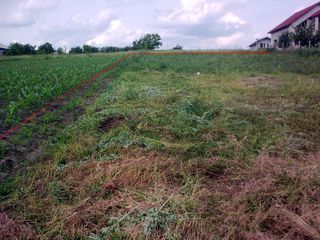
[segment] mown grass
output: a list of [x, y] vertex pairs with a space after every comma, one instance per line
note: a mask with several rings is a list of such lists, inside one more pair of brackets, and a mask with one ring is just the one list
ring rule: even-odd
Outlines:
[[[54, 135], [40, 162], [34, 164], [27, 170], [1, 184], [1, 211], [9, 215], [22, 230], [15, 235], [22, 237], [25, 230], [21, 226], [27, 226], [32, 229], [34, 238], [62, 239], [263, 239], [271, 238], [304, 239], [317, 239], [320, 235], [318, 227], [320, 223], [320, 182], [318, 174], [320, 167], [319, 148], [320, 138], [319, 71], [320, 59], [316, 57], [303, 57], [292, 54], [273, 54], [266, 56], [133, 56], [112, 73], [114, 80], [93, 104], [86, 108], [84, 114], [64, 131]], [[78, 103], [70, 103], [71, 110]]]

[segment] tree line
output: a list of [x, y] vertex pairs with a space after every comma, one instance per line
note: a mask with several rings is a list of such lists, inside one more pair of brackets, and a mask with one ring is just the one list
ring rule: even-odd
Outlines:
[[[124, 51], [147, 50], [152, 50], [157, 49], [162, 45], [161, 36], [156, 33], [149, 33], [142, 36], [138, 39], [134, 41], [130, 46], [122, 47], [108, 46], [100, 48], [92, 46], [86, 44], [82, 46], [78, 46], [72, 47], [69, 51], [70, 54], [95, 53], [101, 52], [104, 53], [117, 52]], [[51, 43], [48, 42], [41, 45], [36, 50], [36, 46], [30, 45], [31, 44], [12, 43], [9, 45], [9, 49], [6, 51], [6, 55], [21, 55], [42, 54], [51, 54], [53, 53], [62, 54], [66, 52], [60, 47], [58, 49], [54, 49]], [[176, 50], [183, 50], [182, 46], [177, 45], [177, 46], [172, 49]]]
[[320, 47], [320, 31], [316, 31], [314, 25], [312, 24], [308, 26], [306, 25], [308, 24], [302, 24], [296, 27], [295, 26], [294, 32], [288, 32], [288, 31], [281, 34], [278, 40], [278, 47], [281, 48], [288, 48], [294, 44], [303, 47], [308, 47], [306, 48], [315, 47]]

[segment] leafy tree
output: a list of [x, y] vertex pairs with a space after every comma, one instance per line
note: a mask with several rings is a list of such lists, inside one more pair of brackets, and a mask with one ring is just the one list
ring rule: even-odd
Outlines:
[[156, 33], [152, 34], [149, 33], [141, 37], [140, 38], [139, 40], [135, 40], [133, 43], [133, 49], [135, 50], [139, 50], [144, 49], [153, 50], [158, 48], [163, 45], [162, 44], [160, 35]]
[[57, 50], [58, 55], [59, 54], [63, 54], [64, 52], [63, 48], [59, 47]]
[[44, 44], [39, 46], [38, 49], [38, 53], [43, 54], [50, 54], [54, 53], [55, 50], [54, 49], [52, 45], [53, 44], [51, 44], [47, 42], [47, 43]]
[[83, 53], [96, 53], [100, 50], [96, 47], [95, 47], [87, 45], [83, 45]]
[[117, 52], [121, 51], [121, 49], [117, 47], [110, 46], [106, 46], [106, 47], [101, 48], [101, 52], [109, 53], [112, 52]]
[[9, 48], [7, 52], [6, 50], [6, 55], [18, 55], [31, 54], [35, 54], [35, 46], [33, 46], [29, 44], [24, 45], [20, 43], [11, 43], [9, 46]]
[[113, 52], [128, 51], [133, 50], [133, 47], [131, 46], [121, 47], [108, 46], [101, 48], [101, 50], [99, 51], [106, 53]]
[[24, 47], [24, 54], [35, 54], [36, 52], [35, 48], [37, 47], [35, 46], [33, 46], [29, 44], [25, 44]]
[[70, 49], [69, 53], [72, 54], [79, 54], [83, 53], [83, 51], [81, 47], [77, 46], [78, 47], [74, 47]]
[[183, 50], [183, 47], [177, 44], [174, 48], [173, 46], [173, 50]]
[[293, 41], [293, 34], [288, 32], [285, 32], [281, 34], [278, 40], [278, 47], [283, 48], [288, 48], [291, 44]]
[[314, 41], [315, 30], [313, 25], [307, 26], [304, 24], [300, 24], [299, 26], [295, 27], [294, 40], [296, 44], [299, 44], [300, 42], [300, 46], [309, 47], [309, 42], [310, 42], [312, 46], [314, 44], [313, 39]]
[[320, 30], [319, 30], [317, 31], [316, 31], [312, 39], [312, 42], [313, 46], [320, 47]]

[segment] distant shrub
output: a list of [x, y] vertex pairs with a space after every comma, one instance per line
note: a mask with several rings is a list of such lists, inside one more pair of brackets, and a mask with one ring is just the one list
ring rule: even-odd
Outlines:
[[83, 45], [83, 53], [96, 53], [100, 50], [96, 47], [95, 47], [87, 45]]
[[293, 41], [294, 37], [293, 33], [285, 32], [281, 34], [278, 40], [278, 47], [282, 48], [286, 48], [290, 47]]
[[36, 53], [35, 48], [37, 46], [33, 46], [29, 44], [24, 44], [26, 45], [19, 43], [12, 43], [9, 45], [9, 49], [6, 51], [6, 55], [25, 55], [34, 54]]
[[38, 49], [38, 53], [43, 54], [50, 54], [54, 53], [55, 50], [54, 49], [52, 45], [53, 44], [51, 44], [47, 42], [47, 43], [44, 44], [39, 46]]
[[83, 49], [81, 47], [77, 46], [78, 47], [72, 47], [69, 52], [71, 54], [79, 54], [83, 53]]
[[182, 46], [177, 44], [174, 48], [173, 46], [173, 50], [183, 50], [183, 47]]
[[123, 48], [111, 46], [108, 46], [101, 48], [101, 52], [110, 53], [110, 52], [114, 52], [127, 51], [130, 47]]
[[59, 54], [63, 54], [64, 52], [64, 51], [60, 46], [57, 50], [58, 55]]

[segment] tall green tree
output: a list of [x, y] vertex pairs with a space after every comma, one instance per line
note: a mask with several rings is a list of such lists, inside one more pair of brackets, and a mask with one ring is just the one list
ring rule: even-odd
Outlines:
[[51, 44], [47, 42], [48, 43], [43, 44], [38, 47], [38, 53], [43, 54], [49, 54], [54, 53], [55, 50], [54, 49], [52, 45], [53, 44]]
[[58, 55], [59, 54], [63, 54], [64, 52], [63, 48], [59, 47], [57, 50]]
[[72, 47], [69, 52], [71, 54], [79, 54], [83, 53], [83, 51], [81, 47], [77, 46], [78, 47]]
[[138, 50], [146, 49], [147, 50], [153, 50], [158, 48], [163, 45], [162, 44], [160, 35], [156, 33], [150, 33], [140, 37], [140, 39], [133, 42], [133, 49]]
[[319, 47], [320, 47], [320, 30], [316, 31], [312, 39], [312, 42], [314, 46]]
[[9, 49], [6, 51], [6, 55], [19, 55], [30, 54], [34, 54], [36, 53], [35, 48], [36, 47], [29, 44], [24, 44], [26, 45], [19, 43], [12, 43], [9, 45]]
[[288, 48], [291, 44], [293, 41], [293, 34], [288, 32], [285, 32], [281, 34], [278, 40], [278, 47], [283, 48]]
[[95, 47], [88, 45], [83, 45], [83, 53], [96, 53], [100, 50], [96, 47]]
[[36, 52], [35, 48], [37, 47], [35, 46], [33, 46], [29, 44], [25, 44], [24, 47], [24, 54], [35, 54]]
[[183, 50], [183, 47], [181, 45], [177, 44], [174, 48], [173, 46], [173, 50]]
[[314, 44], [313, 40], [316, 33], [313, 25], [312, 24], [308, 26], [305, 24], [301, 24], [296, 27], [295, 28], [295, 32], [293, 36], [294, 38], [295, 44], [300, 44], [300, 46], [306, 47], [310, 47], [309, 46], [310, 43], [312, 47]]

